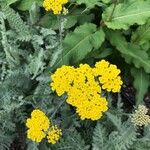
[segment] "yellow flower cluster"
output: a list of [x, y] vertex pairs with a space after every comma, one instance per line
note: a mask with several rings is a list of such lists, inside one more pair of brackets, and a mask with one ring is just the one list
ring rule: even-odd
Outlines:
[[[37, 142], [41, 142], [46, 136], [47, 135], [48, 142], [54, 144], [57, 142], [62, 134], [60, 129], [57, 128], [57, 126], [52, 126], [48, 118], [45, 114], [46, 113], [44, 113], [38, 109], [35, 109], [31, 114], [31, 118], [28, 118], [26, 122], [27, 129], [28, 127], [29, 129], [27, 131], [27, 137], [33, 141]], [[52, 132], [48, 130], [52, 130], [53, 131], [53, 132]], [[55, 132], [53, 130], [55, 130], [58, 132]], [[47, 134], [48, 131], [48, 135]]]
[[120, 72], [120, 70], [114, 65], [108, 64], [110, 63], [104, 60], [103, 60], [97, 63], [96, 62], [95, 68], [91, 68], [89, 65], [85, 64], [81, 64], [78, 69], [70, 66], [61, 66], [63, 67], [57, 69], [55, 73], [51, 76], [53, 82], [51, 84], [52, 89], [54, 92], [55, 90], [59, 97], [60, 96], [65, 93], [67, 93], [68, 94], [67, 103], [75, 107], [76, 107], [76, 111], [79, 115], [82, 120], [86, 119], [97, 120], [101, 118], [102, 116], [102, 112], [103, 112], [107, 111], [108, 107], [107, 106], [107, 100], [103, 97], [100, 96], [101, 91], [101, 87], [106, 90], [109, 91], [115, 92], [119, 92], [121, 87], [122, 82], [120, 77], [118, 76]]
[[61, 129], [57, 129], [59, 128], [55, 125], [56, 126], [52, 126], [51, 131], [48, 132], [48, 137], [47, 135], [48, 142], [52, 144], [56, 144], [56, 143], [59, 139], [62, 134], [62, 133]]
[[28, 138], [34, 140], [32, 141], [41, 142], [42, 139], [46, 137], [46, 135], [44, 131], [47, 131], [50, 125], [49, 119], [46, 116], [43, 112], [37, 109], [35, 110], [31, 113], [31, 118], [28, 118], [26, 124], [27, 127], [29, 128], [27, 132], [27, 136]]
[[141, 126], [145, 125], [146, 127], [149, 123], [150, 125], [150, 117], [148, 114], [147, 116], [148, 110], [144, 105], [139, 105], [138, 107], [138, 111], [137, 109], [134, 114], [132, 114], [131, 118], [131, 122], [135, 124], [133, 125]]
[[109, 93], [111, 91], [115, 93], [115, 92], [119, 92], [122, 84], [123, 84], [123, 83], [120, 76], [119, 77], [120, 71], [121, 70], [117, 69], [117, 66], [115, 65], [113, 65], [108, 62], [104, 60], [101, 61], [96, 63], [94, 70], [95, 76], [98, 76], [100, 84], [102, 84], [102, 89], [106, 89]]
[[[68, 0], [44, 0], [43, 4], [43, 8], [44, 7], [46, 11], [51, 11], [52, 10], [54, 14], [60, 14], [61, 13], [63, 9], [63, 4], [64, 6], [67, 2], [68, 4]], [[66, 9], [65, 10], [66, 12]]]

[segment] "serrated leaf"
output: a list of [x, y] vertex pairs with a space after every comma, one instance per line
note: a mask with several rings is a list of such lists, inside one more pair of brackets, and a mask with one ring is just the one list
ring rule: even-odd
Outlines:
[[[123, 29], [127, 30], [131, 25], [136, 24], [142, 25], [146, 23], [147, 20], [150, 16], [150, 2], [149, 0], [145, 1], [140, 1], [136, 0], [138, 1], [133, 1], [121, 3], [116, 5], [115, 10], [114, 7], [114, 4], [113, 4], [105, 10], [102, 16], [103, 16], [103, 20], [107, 26], [108, 28], [115, 29]], [[114, 9], [114, 11], [113, 13], [113, 9]]]
[[11, 28], [14, 29], [15, 29], [15, 30], [18, 34], [18, 39], [24, 41], [29, 41], [31, 38], [30, 29], [29, 31], [29, 26], [27, 25], [26, 24], [22, 19], [19, 14], [20, 13], [16, 13], [16, 11], [10, 7], [6, 5], [7, 6], [2, 6], [2, 11], [4, 12], [5, 16], [8, 21]]
[[104, 149], [104, 145], [106, 145], [107, 139], [106, 140], [107, 133], [105, 128], [99, 123], [98, 123], [95, 128], [94, 130], [93, 137], [92, 149], [95, 150], [99, 150], [103, 149], [104, 150], [103, 147]]
[[148, 89], [149, 83], [149, 75], [146, 73], [145, 73], [143, 69], [140, 69], [132, 68], [131, 71], [132, 76], [134, 77], [134, 81], [133, 84], [134, 82], [134, 86], [136, 89], [136, 105], [138, 105], [144, 102], [143, 101], [144, 96], [146, 93]]
[[77, 63], [86, 57], [87, 54], [92, 51], [92, 49], [100, 47], [103, 42], [105, 38], [104, 32], [100, 29], [97, 30], [96, 25], [95, 25], [91, 23], [87, 23], [87, 24], [82, 25], [77, 28], [76, 28], [74, 32], [67, 35], [63, 42], [63, 47], [64, 49], [62, 58], [59, 58], [59, 60], [55, 66], [54, 68], [55, 68], [63, 64], [67, 64], [65, 65], [71, 64], [75, 64]]
[[111, 148], [115, 150], [128, 150], [131, 146], [131, 144], [132, 146], [135, 140], [136, 142], [136, 133], [133, 127], [131, 126], [129, 126], [124, 129], [126, 130], [124, 130], [120, 133], [115, 131], [111, 132], [111, 134], [109, 136], [109, 140], [108, 142], [112, 143], [112, 144]]
[[109, 119], [117, 129], [118, 131], [122, 131], [121, 125], [122, 125], [121, 121], [121, 117], [119, 117], [115, 115], [111, 114], [113, 113], [106, 112], [106, 114]]
[[145, 72], [150, 73], [150, 60], [148, 54], [144, 51], [142, 50], [137, 46], [130, 43], [126, 42], [125, 38], [122, 36], [120, 32], [115, 32], [117, 31], [108, 30], [110, 31], [106, 31], [107, 38], [108, 38], [112, 45], [116, 47], [116, 49], [120, 52], [122, 56], [125, 60], [127, 63], [132, 64], [132, 63], [134, 64], [136, 68], [144, 68]]
[[31, 141], [27, 143], [27, 150], [39, 150], [38, 145], [40, 145], [34, 142]]
[[138, 27], [138, 29], [133, 33], [132, 38], [132, 42], [136, 44], [142, 45], [146, 43], [149, 43], [150, 41], [150, 18], [147, 23], [145, 25]]
[[34, 56], [30, 55], [29, 58], [31, 61], [29, 64], [29, 67], [28, 65], [27, 69], [30, 73], [31, 74], [33, 75], [32, 79], [33, 79], [38, 75], [43, 72], [43, 71], [45, 68], [45, 61], [44, 63], [45, 52], [41, 49], [37, 55], [38, 56]]
[[56, 144], [55, 144], [53, 149], [55, 150], [59, 150], [63, 149], [64, 150], [89, 150], [89, 148], [90, 146], [85, 144], [85, 141], [84, 140], [79, 133], [75, 130], [74, 131], [70, 131], [63, 134], [65, 134], [64, 138], [61, 138], [59, 142]]

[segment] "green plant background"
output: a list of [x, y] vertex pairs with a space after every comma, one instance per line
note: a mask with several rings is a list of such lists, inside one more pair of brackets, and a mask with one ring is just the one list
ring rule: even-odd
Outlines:
[[[129, 150], [150, 150], [150, 127], [135, 128], [130, 121], [130, 115], [136, 106], [143, 103], [144, 96], [148, 90], [150, 83], [150, 0], [71, 0], [66, 6], [69, 10], [68, 15], [55, 15], [51, 12], [46, 12], [42, 6], [42, 0], [0, 0], [0, 150], [10, 149], [17, 140], [17, 145], [20, 145], [19, 149], [36, 150]], [[117, 65], [121, 69], [124, 85], [129, 80], [133, 85], [136, 90], [135, 107], [130, 102], [125, 109], [124, 102], [128, 100], [122, 98], [121, 93], [114, 95], [110, 94], [106, 96], [109, 102], [109, 111], [98, 121], [81, 121], [77, 114], [75, 114], [74, 110], [65, 103], [65, 96], [59, 97], [49, 88], [50, 79], [50, 75], [59, 67], [64, 64], [77, 66], [81, 63], [87, 63], [92, 66], [101, 59], [105, 59]], [[31, 141], [26, 138], [26, 130], [25, 123], [31, 112], [34, 108], [38, 108], [42, 110], [57, 124], [63, 129], [63, 136], [59, 142], [55, 145], [48, 144], [44, 141], [38, 144]], [[132, 109], [127, 108], [130, 104]], [[143, 130], [142, 134], [138, 131]]]

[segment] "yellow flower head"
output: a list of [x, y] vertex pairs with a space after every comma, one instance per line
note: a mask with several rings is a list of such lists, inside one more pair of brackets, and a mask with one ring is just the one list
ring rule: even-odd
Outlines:
[[29, 129], [28, 129], [27, 133], [27, 137], [33, 141], [37, 142], [41, 142], [42, 140], [42, 138], [43, 140], [46, 136], [45, 132], [44, 132], [40, 130], [36, 130], [33, 128]]
[[101, 89], [114, 92], [119, 92], [122, 84], [121, 77], [119, 76], [120, 72], [120, 70], [115, 66], [104, 60], [101, 61], [96, 63], [95, 67], [91, 68], [88, 64], [80, 64], [79, 68], [76, 68], [68, 66], [61, 66], [63, 67], [57, 69], [55, 73], [51, 76], [52, 81], [51, 86], [53, 91], [57, 91], [55, 92], [60, 96], [66, 93], [68, 94], [67, 103], [75, 107], [77, 112], [81, 118], [82, 119], [86, 119], [97, 120], [102, 117], [102, 113], [106, 111], [107, 111], [108, 108], [106, 99], [100, 96], [101, 92]]
[[50, 124], [49, 120], [45, 114], [41, 111], [37, 109], [35, 109], [31, 114], [31, 118], [28, 118], [26, 124], [26, 125], [29, 129], [27, 131], [27, 137], [32, 140], [38, 142], [40, 142], [46, 135], [44, 131], [47, 131], [49, 128]]
[[[61, 13], [63, 9], [63, 4], [64, 6], [67, 2], [68, 4], [68, 0], [44, 0], [43, 4], [43, 8], [44, 7], [46, 11], [53, 11], [54, 14], [61, 14]], [[65, 11], [66, 13], [66, 8]]]
[[51, 83], [52, 90], [56, 90], [56, 91], [59, 97], [60, 96], [64, 94], [64, 93], [69, 91], [71, 87], [74, 77], [74, 67], [67, 66], [63, 66], [60, 68], [56, 70], [58, 71], [54, 72], [56, 73], [52, 75], [51, 78], [54, 82]]
[[50, 125], [49, 119], [47, 117], [43, 112], [37, 109], [35, 109], [31, 114], [31, 118], [28, 118], [26, 124], [27, 127], [31, 129], [33, 128], [39, 130], [47, 131]]
[[57, 126], [52, 126], [50, 131], [49, 131], [47, 136], [48, 142], [52, 144], [56, 144], [56, 143], [60, 138], [60, 137], [62, 134], [61, 128], [60, 130]]
[[137, 109], [133, 115], [132, 113], [131, 120], [131, 121], [134, 125], [141, 126], [145, 125], [146, 127], [149, 123], [150, 125], [150, 117], [148, 114], [147, 116], [148, 110], [144, 105], [139, 105], [138, 107], [138, 111]]
[[97, 120], [101, 118], [102, 116], [102, 112], [104, 112], [108, 110], [107, 103], [106, 99], [101, 97], [98, 97], [98, 95], [96, 100], [96, 97], [92, 97], [94, 98], [90, 100], [92, 101], [84, 101], [81, 106], [80, 104], [77, 108], [77, 112], [79, 115], [81, 119], [82, 120], [86, 119]]
[[111, 91], [115, 93], [120, 91], [121, 86], [123, 83], [120, 76], [119, 77], [120, 71], [121, 70], [117, 69], [117, 66], [116, 65], [108, 64], [110, 63], [104, 60], [101, 61], [96, 63], [94, 70], [95, 76], [98, 76], [100, 84], [102, 85], [102, 89], [104, 89], [108, 91], [109, 92]]

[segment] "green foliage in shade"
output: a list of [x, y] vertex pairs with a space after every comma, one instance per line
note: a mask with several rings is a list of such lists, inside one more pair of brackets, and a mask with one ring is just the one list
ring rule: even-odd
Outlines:
[[[93, 14], [89, 14], [89, 12], [83, 13], [82, 13], [84, 9], [78, 8], [78, 9], [71, 11], [68, 15], [64, 16], [64, 18], [66, 21], [64, 25], [64, 28], [67, 29], [74, 27], [77, 24], [83, 24], [89, 22], [91, 22], [92, 21], [94, 17]], [[56, 15], [52, 14], [52, 12], [49, 12], [45, 14], [39, 21], [39, 25], [41, 25], [47, 28], [51, 28], [55, 30], [58, 30], [59, 28], [59, 24], [58, 19]]]
[[67, 130], [67, 133], [64, 133], [64, 135], [65, 137], [61, 139], [59, 143], [53, 147], [53, 150], [57, 149], [58, 150], [65, 149], [74, 150], [78, 150], [76, 149], [81, 150], [89, 150], [89, 145], [86, 145], [84, 140], [82, 138], [80, 134], [75, 130], [74, 131], [70, 131], [70, 132], [69, 134]]
[[17, 8], [23, 11], [30, 10], [31, 7], [34, 2], [35, 2], [40, 6], [42, 6], [43, 0], [21, 0], [18, 5]]
[[115, 46], [117, 50], [121, 53], [122, 57], [124, 58], [126, 62], [130, 64], [134, 64], [136, 68], [144, 68], [145, 72], [150, 73], [150, 60], [148, 54], [137, 46], [127, 42], [123, 36], [122, 36], [120, 32], [119, 32], [108, 30], [107, 33], [107, 38], [110, 40], [111, 44]]
[[131, 71], [131, 73], [134, 79], [134, 86], [136, 89], [136, 104], [137, 106], [145, 101], [142, 100], [144, 99], [144, 95], [145, 95], [150, 84], [149, 85], [150, 79], [150, 75], [145, 73], [146, 72], [142, 69], [140, 69], [132, 68]]
[[31, 24], [35, 24], [39, 21], [40, 17], [40, 8], [36, 2], [34, 2], [31, 7], [29, 11], [30, 15], [30, 20]]
[[136, 44], [142, 45], [146, 43], [150, 43], [150, 19], [149, 19], [146, 24], [143, 25], [138, 27], [138, 28], [135, 33], [134, 31], [132, 37], [132, 42]]
[[[145, 24], [150, 15], [150, 1], [148, 0], [144, 1], [140, 0], [132, 0], [127, 2], [125, 1], [116, 5], [115, 10], [114, 7], [115, 4], [113, 4], [104, 11], [103, 16], [103, 20], [107, 26], [108, 28], [115, 29], [121, 29], [128, 30], [131, 25], [136, 24], [142, 25]], [[114, 12], [113, 10], [114, 8]]]
[[96, 5], [102, 5], [102, 2], [101, 4], [100, 0], [76, 0], [78, 4], [86, 4], [87, 8], [91, 8], [95, 6]]
[[[128, 150], [134, 143], [137, 139], [136, 137], [136, 133], [133, 126], [131, 125], [129, 120], [125, 121], [122, 125], [121, 116], [120, 114], [120, 117], [116, 115], [110, 114], [112, 113], [107, 113], [107, 116], [109, 116], [109, 120], [103, 124], [99, 123], [101, 122], [97, 123], [97, 124], [94, 130], [93, 137], [93, 150]], [[114, 124], [114, 128], [111, 127], [111, 130], [109, 130], [110, 121]], [[120, 124], [117, 124], [118, 123]]]
[[[148, 91], [150, 71], [150, 43], [149, 0], [119, 0], [112, 14], [113, 1], [109, 0], [70, 0], [65, 7], [69, 9], [68, 15], [55, 15], [51, 12], [46, 12], [42, 7], [43, 0], [0, 0], [0, 92], [0, 150], [13, 149], [14, 141], [17, 141], [17, 147], [21, 143], [22, 149], [33, 150], [150, 150], [150, 127], [141, 127], [144, 131], [140, 138], [138, 137], [139, 131], [131, 122], [130, 117], [133, 110], [130, 110], [132, 104], [123, 100], [122, 93], [113, 95], [107, 94], [102, 91], [102, 95], [107, 98], [109, 108], [107, 113], [104, 113], [101, 119], [97, 121], [85, 120], [80, 120], [79, 116], [75, 113], [75, 109], [66, 103], [66, 95], [59, 97], [51, 89], [49, 85], [51, 82], [50, 76], [54, 70], [64, 64], [77, 66], [81, 63], [86, 63], [92, 66], [98, 61], [105, 59], [116, 65], [121, 69], [121, 77], [126, 86], [126, 80], [132, 82], [136, 90], [136, 105], [143, 103], [144, 94]], [[38, 108], [46, 112], [47, 116], [52, 119], [52, 123], [56, 124], [62, 129], [63, 135], [56, 145], [48, 144], [45, 139], [40, 143], [33, 142], [26, 137], [26, 132], [27, 128], [25, 127], [26, 119], [30, 116], [31, 112], [34, 108]], [[134, 80], [130, 79], [131, 74]], [[120, 30], [111, 30], [113, 29], [122, 29]]]
[[29, 67], [28, 70], [30, 73], [31, 74], [33, 74], [32, 80], [33, 79], [38, 75], [41, 74], [41, 71], [42, 73], [45, 68], [45, 64], [44, 61], [45, 55], [44, 57], [45, 54], [43, 50], [42, 50], [38, 52], [40, 53], [36, 54], [39, 56], [34, 56], [30, 55], [31, 62], [30, 63], [28, 67]]
[[93, 150], [97, 150], [104, 149], [105, 145], [106, 145], [107, 137], [108, 135], [106, 134], [108, 134], [105, 127], [99, 123], [98, 123], [95, 128], [94, 130], [93, 137]]
[[65, 65], [71, 64], [75, 64], [77, 63], [86, 57], [86, 55], [92, 51], [92, 49], [96, 49], [100, 47], [103, 42], [105, 38], [105, 35], [102, 29], [98, 29], [98, 31], [96, 27], [94, 24], [88, 23], [90, 24], [85, 24], [80, 26], [77, 28], [76, 28], [74, 32], [68, 34], [65, 38], [63, 42], [63, 46], [64, 50], [61, 59], [60, 57], [57, 63], [54, 68], [55, 68], [62, 65], [63, 64], [67, 64]]
[[20, 0], [6, 0], [7, 5], [10, 5]]

